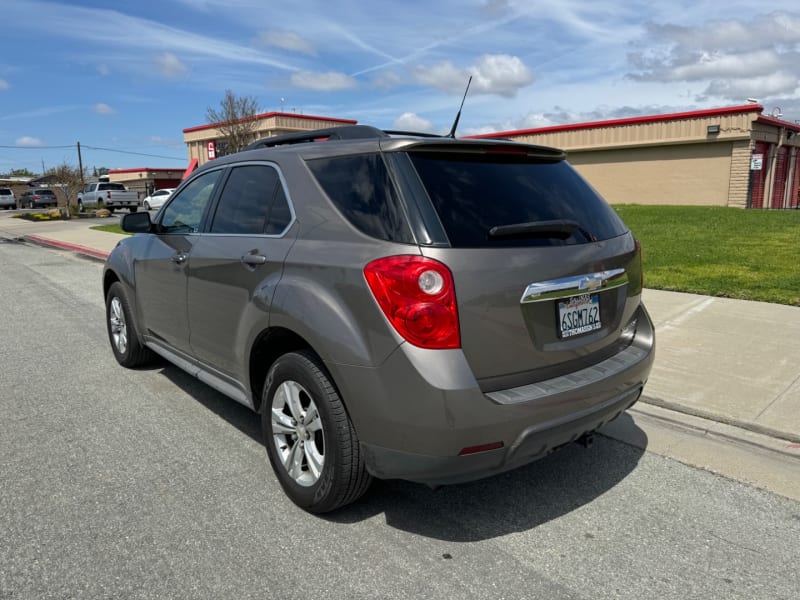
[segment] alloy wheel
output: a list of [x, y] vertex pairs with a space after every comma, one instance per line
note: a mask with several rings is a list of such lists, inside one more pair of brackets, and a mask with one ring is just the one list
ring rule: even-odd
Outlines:
[[128, 344], [128, 337], [127, 326], [124, 311], [119, 297], [115, 297], [111, 300], [109, 314], [109, 322], [112, 340], [116, 349], [119, 354], [124, 355], [127, 350]]
[[307, 487], [313, 486], [319, 479], [325, 463], [325, 443], [321, 417], [313, 400], [305, 388], [295, 381], [287, 380], [280, 384], [274, 395], [271, 410], [271, 420], [273, 440], [279, 459], [291, 479], [300, 486]]

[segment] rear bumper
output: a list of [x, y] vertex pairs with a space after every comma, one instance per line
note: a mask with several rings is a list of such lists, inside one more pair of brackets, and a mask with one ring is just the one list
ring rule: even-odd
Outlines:
[[537, 423], [524, 429], [510, 447], [491, 450], [463, 456], [439, 456], [419, 455], [362, 443], [362, 447], [370, 472], [376, 477], [405, 479], [433, 485], [443, 485], [470, 481], [493, 475], [522, 466], [545, 456], [564, 445], [575, 441], [582, 435], [593, 431], [614, 419], [638, 400], [643, 390], [640, 386], [589, 409], [548, 422]]
[[[655, 343], [652, 323], [644, 307], [640, 307], [636, 332], [626, 349], [594, 366], [564, 376], [511, 389], [485, 393], [481, 391], [461, 351], [423, 350], [404, 343], [379, 367], [369, 368], [329, 364], [360, 439], [368, 470], [376, 477], [387, 479], [396, 478], [436, 485], [468, 481], [496, 474], [531, 462], [616, 418], [640, 397], [653, 363]], [[484, 445], [501, 446], [496, 449], [474, 453], [463, 453], [465, 449]]]

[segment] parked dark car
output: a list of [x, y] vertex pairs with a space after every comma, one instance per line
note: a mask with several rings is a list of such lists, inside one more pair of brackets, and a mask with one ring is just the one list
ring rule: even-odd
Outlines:
[[57, 207], [57, 198], [55, 194], [52, 190], [43, 188], [36, 188], [24, 191], [20, 198], [20, 206], [23, 208], [38, 208]]
[[585, 436], [622, 413], [640, 397], [654, 358], [654, 329], [643, 303], [640, 245], [609, 205], [571, 168], [561, 150], [512, 142], [389, 133], [361, 125], [266, 138], [243, 151], [207, 163], [181, 184], [152, 222], [149, 212], [124, 215], [122, 228], [137, 234], [123, 240], [109, 256], [103, 275], [108, 335], [118, 363], [132, 368], [160, 355], [226, 395], [260, 413], [264, 443], [278, 481], [294, 503], [311, 512], [327, 512], [358, 499], [374, 478], [399, 478], [435, 485], [473, 480], [523, 465]]

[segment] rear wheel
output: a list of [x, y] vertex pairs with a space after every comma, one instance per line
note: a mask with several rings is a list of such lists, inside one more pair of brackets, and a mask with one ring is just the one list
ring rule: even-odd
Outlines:
[[139, 342], [138, 332], [131, 308], [121, 283], [115, 282], [110, 287], [106, 299], [106, 311], [108, 335], [114, 355], [119, 364], [125, 367], [131, 368], [145, 364], [154, 358], [153, 352]]
[[132, 213], [136, 213], [138, 209], [138, 207], [134, 206], [132, 207], [130, 207], [129, 212]]
[[311, 513], [326, 513], [355, 501], [367, 491], [372, 479], [366, 469], [357, 436], [339, 395], [326, 373], [319, 359], [312, 352], [293, 352], [280, 357], [270, 369], [265, 387], [261, 413], [263, 438], [272, 467], [284, 491], [295, 504]]

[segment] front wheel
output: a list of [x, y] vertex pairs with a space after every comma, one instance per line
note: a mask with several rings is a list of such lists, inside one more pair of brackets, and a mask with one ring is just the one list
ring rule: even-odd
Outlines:
[[148, 201], [144, 201], [143, 208], [148, 211], [152, 208], [151, 207]]
[[110, 286], [106, 299], [106, 311], [108, 335], [115, 358], [123, 367], [132, 368], [145, 364], [154, 358], [153, 352], [139, 342], [137, 328], [129, 302], [121, 283], [115, 282]]
[[274, 363], [268, 374], [261, 407], [262, 433], [271, 465], [284, 491], [295, 504], [311, 513], [326, 513], [353, 502], [365, 493], [372, 480], [366, 469], [357, 436], [339, 395], [319, 360], [313, 353], [304, 351], [285, 354]]

